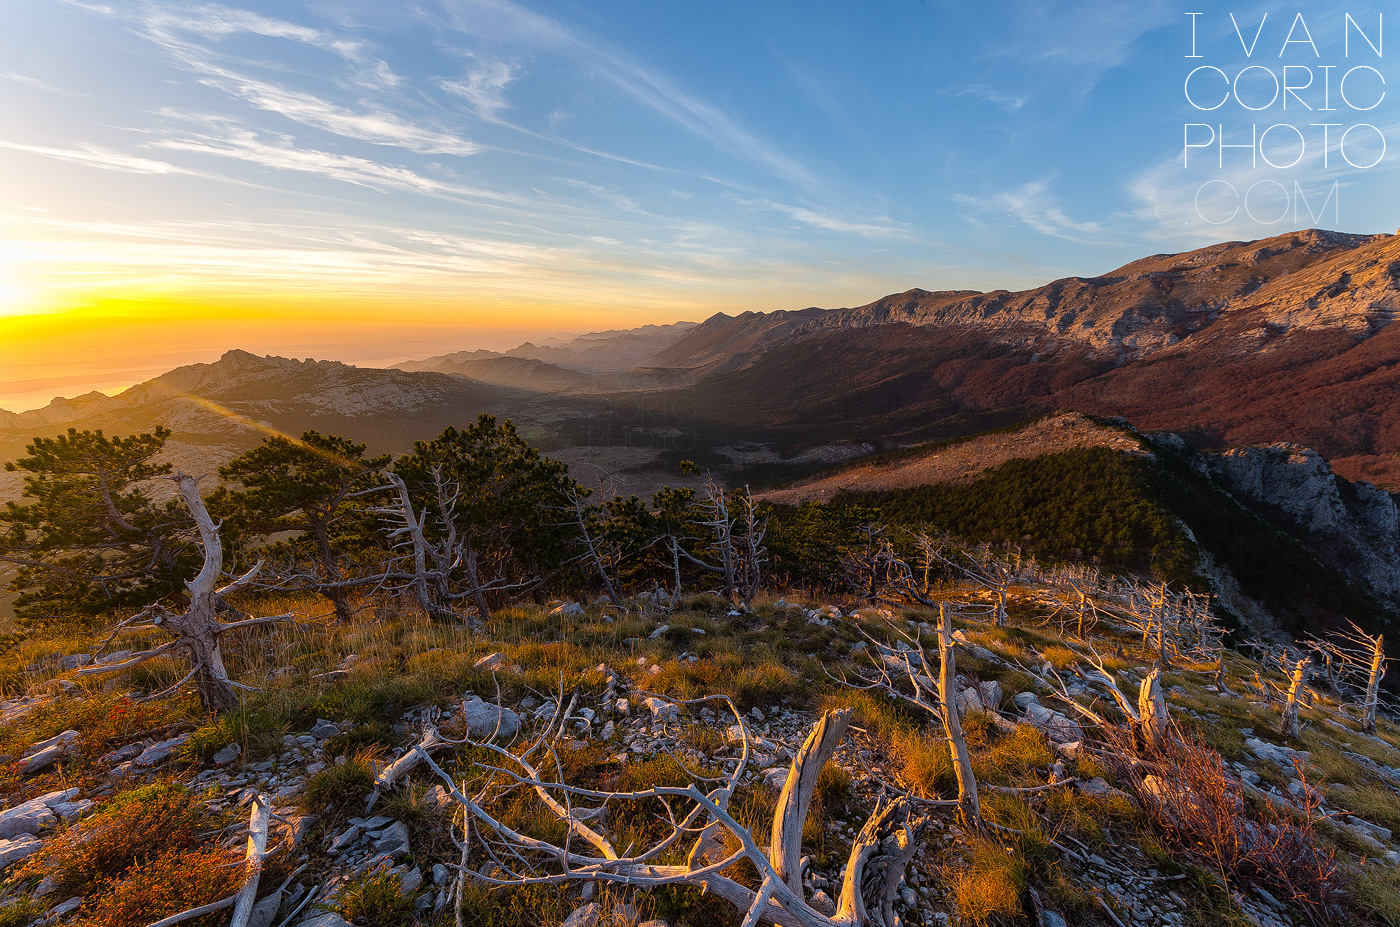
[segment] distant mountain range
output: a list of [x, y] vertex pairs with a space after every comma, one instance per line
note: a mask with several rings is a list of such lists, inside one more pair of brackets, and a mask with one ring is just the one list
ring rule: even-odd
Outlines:
[[1340, 475], [1400, 488], [1400, 329], [1393, 325], [1400, 300], [1400, 238], [1308, 230], [1254, 242], [1228, 242], [1182, 254], [1150, 256], [1096, 278], [1069, 278], [1017, 293], [908, 290], [860, 307], [716, 315], [704, 321], [591, 334], [566, 342], [523, 346], [508, 352], [463, 351], [376, 371], [328, 361], [296, 361], [231, 351], [216, 363], [182, 367], [110, 398], [93, 393], [20, 414], [0, 412], [0, 460], [19, 456], [27, 439], [74, 425], [125, 433], [163, 423], [175, 429], [180, 446], [208, 463], [251, 445], [269, 428], [294, 434], [311, 427], [367, 441], [375, 451], [396, 451], [483, 411], [516, 418], [529, 435], [552, 451], [633, 475], [636, 488], [676, 475], [681, 458], [747, 479], [775, 479], [876, 450], [971, 434], [1063, 408], [1127, 418], [1140, 428], [1176, 431], [1201, 448], [1288, 442], [1316, 448]]

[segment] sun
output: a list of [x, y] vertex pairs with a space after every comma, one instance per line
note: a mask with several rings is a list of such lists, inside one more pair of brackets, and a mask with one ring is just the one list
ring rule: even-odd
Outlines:
[[26, 286], [14, 262], [0, 255], [0, 318], [27, 314], [33, 310], [34, 294], [30, 287]]

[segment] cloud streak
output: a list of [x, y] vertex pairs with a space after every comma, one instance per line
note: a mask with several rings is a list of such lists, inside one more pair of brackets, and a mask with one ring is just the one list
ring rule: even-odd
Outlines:
[[1105, 231], [1101, 223], [1090, 221], [1077, 221], [1067, 215], [1051, 191], [1049, 177], [1028, 182], [1017, 188], [997, 193], [986, 199], [961, 195], [956, 198], [958, 202], [974, 207], [982, 214], [1007, 216], [1043, 235], [1079, 243], [1102, 242]]
[[101, 169], [137, 174], [159, 174], [199, 176], [195, 172], [167, 162], [138, 156], [126, 152], [91, 144], [82, 144], [69, 148], [59, 148], [21, 144], [0, 140], [0, 147]]

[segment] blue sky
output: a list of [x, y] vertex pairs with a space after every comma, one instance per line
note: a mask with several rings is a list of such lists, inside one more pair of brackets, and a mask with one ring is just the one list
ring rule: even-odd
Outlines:
[[[1316, 225], [1366, 233], [1396, 229], [1394, 150], [1365, 170], [1339, 160], [1335, 134], [1357, 122], [1377, 126], [1348, 137], [1352, 161], [1369, 162], [1398, 124], [1390, 94], [1371, 110], [1322, 113], [1301, 108], [1322, 82], [1363, 64], [1348, 88], [1353, 101], [1371, 102], [1390, 70], [1359, 35], [1376, 41], [1383, 4], [965, 3], [616, 2], [214, 3], [0, 0], [0, 408], [26, 402], [58, 381], [111, 384], [228, 346], [364, 360], [518, 341], [530, 335], [702, 318], [716, 311], [856, 305], [905, 288], [1025, 288], [1068, 274], [1095, 275], [1147, 254]], [[1234, 98], [1216, 111], [1195, 111], [1182, 94], [1187, 72], [1202, 64], [1239, 78], [1241, 101], [1258, 102], [1285, 66], [1309, 67], [1318, 81], [1289, 107], [1248, 111]], [[1222, 127], [1232, 141], [1284, 121], [1304, 132], [1305, 156], [1289, 170], [1249, 164], [1249, 152], [1195, 149], [1182, 167], [1185, 123]], [[89, 367], [62, 371], [50, 346], [96, 311], [102, 332], [128, 332], [141, 359], [90, 377], [109, 340], [83, 354]], [[1337, 122], [1327, 168], [1310, 122]], [[1335, 181], [1334, 198], [1316, 220], [1298, 209], [1298, 189], [1316, 213]], [[1287, 161], [1291, 134], [1274, 131], [1272, 158]], [[1194, 86], [1205, 99], [1222, 79], [1203, 72]], [[1259, 181], [1246, 210], [1217, 223]], [[1344, 57], [1345, 12], [1355, 21]], [[1189, 52], [1194, 11], [1198, 60]]]

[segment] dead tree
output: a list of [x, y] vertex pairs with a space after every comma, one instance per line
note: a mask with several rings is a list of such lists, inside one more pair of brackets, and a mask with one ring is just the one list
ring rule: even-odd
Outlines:
[[1309, 678], [1312, 661], [1310, 656], [1305, 656], [1296, 660], [1292, 668], [1281, 715], [1280, 732], [1284, 737], [1297, 738], [1299, 733], [1298, 714], [1298, 705]]
[[532, 582], [511, 583], [501, 576], [488, 580], [482, 579], [477, 551], [471, 535], [458, 531], [455, 515], [461, 489], [445, 477], [441, 467], [435, 466], [430, 470], [437, 532], [431, 537], [427, 530], [430, 515], [429, 506], [415, 512], [411, 493], [400, 475], [392, 471], [385, 474], [396, 497], [388, 504], [371, 509], [371, 513], [387, 518], [393, 526], [388, 537], [404, 554], [388, 565], [373, 581], [380, 586], [411, 589], [424, 613], [435, 620], [451, 621], [458, 618], [451, 604], [470, 598], [482, 620], [489, 620], [491, 615], [485, 596], [486, 592], [516, 590], [534, 586]]
[[[1061, 580], [1062, 585], [1068, 587], [1069, 592], [1057, 591], [1051, 595], [1049, 601], [1056, 609], [1056, 614], [1067, 614], [1073, 617], [1076, 628], [1076, 637], [1081, 641], [1085, 640], [1085, 633], [1096, 622], [1097, 608], [1089, 596], [1090, 584], [1083, 579], [1076, 577]], [[1060, 624], [1063, 633], [1065, 622], [1061, 620]]]
[[940, 623], [938, 632], [940, 661], [939, 687], [940, 715], [949, 741], [951, 756], [958, 784], [959, 802], [965, 820], [971, 823], [981, 822], [980, 803], [969, 751], [962, 732], [955, 697], [956, 673], [951, 621], [951, 609], [946, 601], [940, 604]]
[[1312, 648], [1320, 653], [1330, 668], [1334, 684], [1340, 690], [1350, 690], [1358, 693], [1363, 732], [1374, 736], [1376, 729], [1376, 718], [1380, 700], [1380, 684], [1386, 672], [1387, 658], [1384, 649], [1384, 635], [1370, 635], [1352, 622], [1348, 631], [1337, 634], [1338, 641], [1317, 641]]
[[[412, 570], [410, 584], [424, 613], [435, 619], [449, 619], [454, 617], [449, 609], [442, 607], [438, 601], [446, 594], [442, 585], [435, 589], [429, 587], [431, 578], [428, 565], [429, 544], [424, 530], [428, 515], [427, 510], [415, 513], [409, 491], [402, 478], [391, 470], [387, 476], [396, 493], [397, 498], [393, 504], [371, 510], [377, 514], [387, 516], [398, 521], [400, 525], [390, 533], [389, 537], [401, 545], [405, 543], [410, 547]], [[398, 539], [407, 538], [406, 542]]]
[[267, 851], [267, 842], [272, 815], [268, 795], [257, 793], [251, 803], [248, 841], [245, 856], [245, 876], [243, 885], [237, 893], [217, 901], [172, 915], [152, 923], [149, 927], [172, 927], [203, 916], [219, 912], [231, 907], [235, 908], [229, 927], [247, 927], [252, 917]]
[[583, 497], [578, 487], [570, 487], [566, 494], [569, 504], [568, 514], [579, 532], [579, 536], [584, 548], [582, 556], [599, 577], [612, 604], [621, 610], [626, 608], [617, 592], [611, 577], [598, 551], [598, 543], [589, 530], [587, 512], [583, 502]]
[[981, 818], [977, 783], [958, 712], [957, 679], [950, 603], [944, 601], [936, 603], [920, 591], [914, 580], [912, 570], [886, 547], [878, 573], [882, 578], [881, 596], [896, 601], [909, 601], [929, 607], [938, 606], [940, 621], [937, 629], [939, 672], [937, 683], [928, 675], [931, 662], [919, 638], [888, 622], [904, 643], [904, 649], [891, 649], [874, 640], [875, 652], [870, 655], [875, 673], [857, 677], [856, 688], [878, 689], [908, 704], [913, 705], [938, 718], [943, 726], [958, 787], [958, 803], [965, 821], [971, 826], [980, 826]]
[[[761, 566], [767, 551], [761, 546], [768, 525], [757, 517], [756, 502], [746, 486], [742, 496], [734, 496], [740, 507], [738, 515], [732, 514], [730, 499], [721, 486], [712, 478], [707, 481], [702, 500], [697, 503], [703, 520], [699, 523], [709, 530], [718, 563], [710, 563], [691, 554], [672, 537], [670, 544], [673, 558], [682, 558], [708, 572], [718, 575], [723, 583], [724, 595], [735, 605], [748, 605], [758, 592], [762, 577]], [[679, 572], [677, 568], [677, 585], [679, 589]]]
[[1219, 681], [1223, 683], [1223, 651], [1224, 633], [1210, 607], [1209, 598], [1188, 590], [1173, 592], [1166, 583], [1146, 585], [1127, 579], [1112, 595], [1118, 603], [1104, 603], [1102, 611], [1142, 635], [1142, 646], [1155, 652], [1157, 666], [1166, 670], [1174, 667], [1174, 657], [1188, 662], [1213, 664]]
[[[1161, 684], [1162, 669], [1154, 666], [1140, 684], [1136, 704], [1121, 690], [1113, 676], [1104, 666], [1096, 653], [1089, 658], [1093, 669], [1076, 668], [1073, 672], [1086, 683], [1102, 691], [1109, 696], [1135, 733], [1144, 750], [1159, 754], [1171, 741], [1172, 735], [1168, 712]], [[1079, 714], [1100, 727], [1110, 727], [1109, 721], [1094, 709], [1070, 693], [1059, 673], [1051, 674], [1050, 680], [1058, 686], [1056, 697]]]
[[926, 562], [936, 562], [991, 592], [994, 597], [994, 619], [997, 627], [1005, 627], [1008, 617], [1007, 604], [1010, 587], [1018, 577], [1018, 570], [1010, 564], [1004, 562], [991, 552], [990, 547], [984, 547], [979, 557], [946, 541], [938, 542], [920, 533], [915, 539]]
[[1282, 675], [1286, 681], [1281, 685], [1274, 684], [1261, 672], [1256, 673], [1255, 678], [1265, 700], [1271, 705], [1276, 698], [1282, 702], [1279, 729], [1283, 736], [1296, 738], [1299, 732], [1298, 709], [1306, 695], [1313, 668], [1312, 654], [1303, 652], [1291, 647], [1257, 641], [1249, 643], [1258, 656], [1258, 661], [1265, 670], [1272, 670]]
[[[829, 760], [850, 721], [849, 708], [825, 712], [794, 759], [773, 817], [770, 847], [762, 846], [755, 834], [732, 817], [728, 807], [747, 770], [751, 743], [742, 715], [726, 697], [712, 697], [723, 701], [733, 713], [741, 733], [741, 754], [732, 772], [722, 780], [705, 780], [682, 787], [654, 787], [629, 793], [580, 788], [546, 777], [537, 764], [552, 750], [549, 738], [565, 724], [552, 724], [519, 755], [490, 744], [476, 745], [497, 753], [503, 765], [482, 767], [494, 775], [477, 794], [467, 795], [430, 756], [424, 759], [464, 811], [465, 830], [496, 865], [476, 870], [463, 866], [461, 877], [499, 887], [590, 882], [647, 889], [668, 885], [694, 885], [745, 913], [744, 927], [766, 924], [795, 927], [896, 927], [894, 905], [903, 873], [914, 854], [926, 819], [915, 814], [913, 802], [905, 798], [879, 804], [851, 846], [836, 915], [822, 914], [809, 904], [800, 881], [801, 832], [821, 766]], [[645, 848], [620, 852], [600, 830], [587, 823], [600, 817], [605, 807], [626, 802], [660, 803], [670, 824], [668, 832]], [[486, 795], [499, 802], [513, 792], [531, 793], [545, 811], [565, 824], [567, 839], [552, 842], [518, 832], [488, 811]], [[725, 873], [744, 859], [757, 871], [761, 885], [755, 891]], [[692, 847], [685, 863], [663, 863], [662, 858], [689, 843]], [[727, 832], [738, 849], [714, 851], [717, 831]]]
[[291, 614], [247, 619], [225, 623], [218, 617], [226, 597], [251, 584], [261, 568], [261, 562], [226, 586], [217, 587], [223, 568], [223, 553], [218, 531], [201, 497], [194, 477], [178, 472], [169, 478], [174, 481], [198, 528], [203, 555], [203, 564], [197, 576], [187, 584], [189, 604], [182, 613], [175, 613], [159, 604], [153, 604], [118, 626], [103, 645], [122, 633], [158, 630], [171, 634], [173, 639], [115, 664], [91, 666], [79, 671], [79, 676], [116, 672], [132, 668], [156, 657], [177, 651], [184, 651], [192, 668], [179, 682], [153, 697], [168, 695], [193, 680], [206, 711], [222, 712], [238, 704], [236, 690], [250, 688], [230, 680], [222, 659], [220, 636], [231, 631], [290, 620]]

